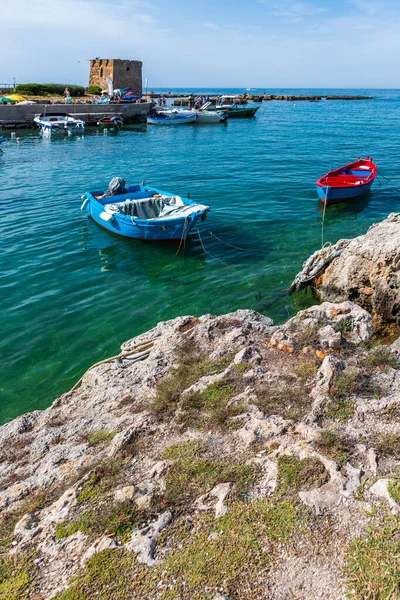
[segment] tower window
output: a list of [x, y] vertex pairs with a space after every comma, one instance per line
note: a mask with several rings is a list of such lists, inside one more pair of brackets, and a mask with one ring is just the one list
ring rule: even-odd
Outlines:
[[129, 65], [126, 69], [126, 71], [129, 71], [130, 69]]

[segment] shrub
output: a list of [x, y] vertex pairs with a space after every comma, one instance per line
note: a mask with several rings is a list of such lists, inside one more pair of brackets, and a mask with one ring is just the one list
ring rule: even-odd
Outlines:
[[88, 93], [91, 94], [101, 94], [102, 90], [100, 86], [95, 86], [95, 85], [93, 86], [89, 86], [87, 90]]
[[46, 95], [47, 91], [45, 85], [41, 84], [30, 83], [26, 84], [21, 84], [16, 87], [16, 93], [31, 96], [35, 96]]
[[85, 88], [82, 86], [67, 84], [47, 84], [28, 83], [24, 84], [21, 84], [16, 87], [16, 92], [28, 96], [34, 96], [57, 95], [62, 95], [67, 86], [72, 97], [79, 97], [84, 96], [85, 92]]

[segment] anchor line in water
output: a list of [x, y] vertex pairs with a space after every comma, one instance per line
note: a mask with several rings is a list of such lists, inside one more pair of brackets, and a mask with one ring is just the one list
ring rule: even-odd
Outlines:
[[208, 232], [210, 235], [212, 237], [216, 239], [226, 245], [232, 248], [242, 251], [246, 250], [244, 249], [236, 246], [227, 242], [226, 242], [214, 234], [212, 231], [208, 230]]
[[379, 169], [377, 169], [377, 172], [385, 181], [390, 182], [391, 182], [391, 180], [387, 178], [383, 175]]
[[188, 217], [186, 217], [185, 220], [181, 238], [179, 244], [178, 249], [175, 255], [176, 256], [178, 256], [182, 245], [183, 240], [184, 242], [184, 253], [185, 255], [186, 243], [186, 238], [187, 236], [185, 234], [187, 229], [188, 223]]

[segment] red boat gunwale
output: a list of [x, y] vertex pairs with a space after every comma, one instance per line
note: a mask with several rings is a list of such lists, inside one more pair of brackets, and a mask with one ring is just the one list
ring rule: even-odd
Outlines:
[[[377, 168], [372, 158], [368, 157], [364, 159], [359, 159], [354, 162], [329, 172], [318, 180], [315, 184], [319, 187], [344, 188], [349, 188], [357, 186], [363, 186], [373, 182], [377, 175]], [[367, 175], [349, 173], [349, 171], [358, 169], [371, 171]]]

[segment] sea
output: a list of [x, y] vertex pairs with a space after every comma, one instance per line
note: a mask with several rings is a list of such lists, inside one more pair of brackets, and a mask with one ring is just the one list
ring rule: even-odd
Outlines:
[[[397, 161], [400, 144], [400, 90], [294, 90], [248, 89], [247, 93], [371, 95], [373, 100], [304, 102], [263, 101], [254, 119], [232, 119], [225, 124], [173, 127], [129, 126], [116, 133], [88, 128], [83, 135], [43, 139], [36, 130], [17, 131], [14, 139], [7, 130], [0, 162], [0, 266], [1, 295], [0, 314], [0, 424], [23, 413], [48, 407], [56, 397], [69, 390], [92, 363], [118, 353], [121, 343], [155, 326], [158, 322], [182, 315], [222, 314], [240, 309], [253, 309], [273, 318], [278, 324], [315, 302], [310, 293], [289, 294], [288, 287], [308, 256], [323, 244], [364, 234], [371, 225], [400, 209], [400, 174]], [[142, 242], [119, 238], [98, 227], [81, 209], [81, 195], [88, 190], [105, 189], [113, 176], [122, 176], [129, 184], [142, 181], [210, 206], [209, 217], [182, 247], [175, 244]], [[361, 199], [327, 208], [322, 239], [323, 207], [316, 194], [315, 180], [329, 170], [364, 156], [373, 156], [381, 172], [370, 193]], [[243, 93], [246, 89], [167, 89], [153, 91], [202, 94]]]

